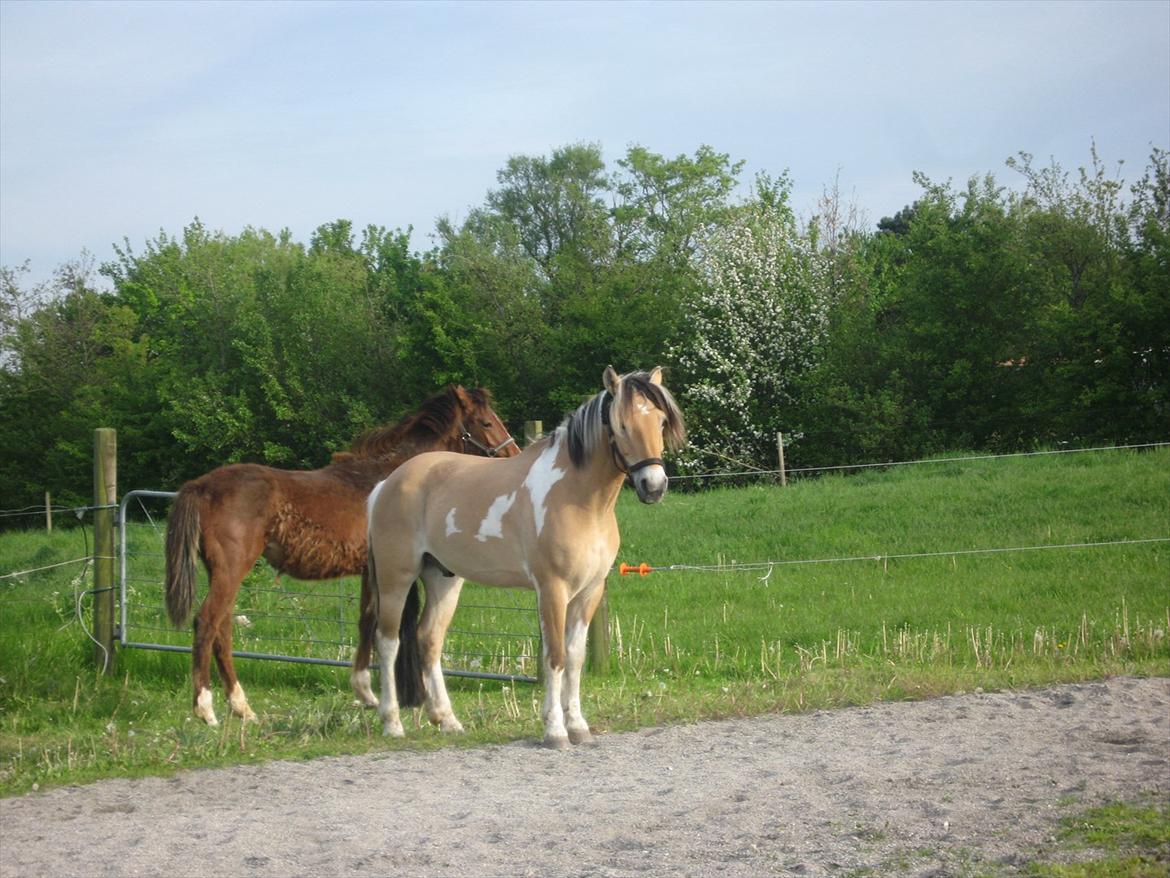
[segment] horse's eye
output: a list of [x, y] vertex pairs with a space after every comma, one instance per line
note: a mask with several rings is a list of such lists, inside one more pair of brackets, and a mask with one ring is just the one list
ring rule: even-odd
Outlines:
[[490, 422], [488, 421], [483, 421], [481, 425], [484, 429], [488, 429], [492, 426]]

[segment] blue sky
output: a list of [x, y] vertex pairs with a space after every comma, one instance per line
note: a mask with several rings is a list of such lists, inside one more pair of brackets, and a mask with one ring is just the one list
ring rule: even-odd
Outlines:
[[1170, 1], [1087, 3], [734, 3], [438, 3], [81, 3], [0, 1], [0, 264], [14, 267], [30, 259], [34, 280], [86, 249], [102, 262], [125, 237], [138, 249], [161, 230], [175, 235], [197, 215], [208, 227], [235, 234], [247, 226], [289, 230], [304, 242], [316, 226], [335, 219], [414, 229], [414, 244], [426, 249], [437, 217], [462, 218], [483, 200], [510, 154], [542, 155], [571, 142], [600, 142], [611, 167], [632, 143], [671, 157], [707, 144], [745, 163], [745, 183], [758, 171], [792, 173], [796, 209], [806, 214], [833, 177], [874, 223], [918, 197], [913, 171], [958, 182], [990, 172], [1011, 186], [1020, 180], [1003, 162], [1021, 149], [1071, 170], [1089, 162], [1090, 142], [1131, 181], [1141, 174], [1152, 145], [1170, 147]]

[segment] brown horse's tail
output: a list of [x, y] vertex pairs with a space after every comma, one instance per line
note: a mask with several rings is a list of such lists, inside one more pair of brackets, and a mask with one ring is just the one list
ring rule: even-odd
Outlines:
[[420, 651], [418, 643], [419, 601], [419, 586], [416, 580], [410, 587], [403, 611], [399, 633], [399, 647], [395, 662], [395, 678], [397, 694], [400, 706], [405, 707], [414, 707], [422, 705], [425, 699], [425, 686], [423, 682]]
[[167, 528], [166, 543], [166, 572], [165, 601], [169, 617], [176, 628], [184, 626], [191, 613], [195, 597], [197, 573], [197, 562], [200, 547], [199, 506], [200, 497], [197, 488], [186, 485], [180, 491], [173, 505]]

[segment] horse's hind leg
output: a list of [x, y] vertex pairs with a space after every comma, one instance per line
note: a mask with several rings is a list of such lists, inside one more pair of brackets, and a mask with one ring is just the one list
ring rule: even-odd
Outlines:
[[583, 589], [569, 604], [566, 615], [566, 651], [565, 674], [561, 695], [562, 708], [565, 714], [565, 722], [569, 740], [575, 744], [592, 742], [593, 737], [581, 710], [580, 683], [586, 652], [588, 627], [604, 594], [604, 581]]
[[215, 632], [210, 622], [210, 613], [208, 609], [210, 602], [210, 594], [193, 623], [194, 633], [192, 661], [193, 713], [211, 726], [218, 726], [218, 720], [215, 714], [210, 687], [210, 658], [215, 636]]
[[232, 655], [232, 633], [233, 619], [230, 611], [222, 619], [213, 646], [214, 653], [232, 713], [246, 721], [258, 722], [258, 718], [249, 705], [243, 690], [235, 674]]
[[426, 689], [426, 709], [429, 719], [444, 732], [463, 732], [463, 727], [454, 714], [445, 684], [441, 666], [442, 648], [446, 633], [458, 604], [463, 578], [456, 576], [446, 576], [436, 565], [428, 564], [421, 573], [427, 595], [425, 608], [419, 624], [419, 646]]
[[383, 572], [383, 565], [373, 565], [371, 552], [370, 577], [372, 590], [378, 592], [375, 639], [378, 653], [380, 677], [380, 695], [379, 714], [382, 720], [384, 736], [404, 737], [405, 732], [401, 721], [395, 674], [395, 662], [399, 649], [399, 639], [403, 611], [410, 588], [417, 574], [412, 570], [398, 570], [391, 572]]
[[209, 591], [197, 617], [192, 662], [192, 673], [194, 693], [194, 714], [213, 726], [219, 724], [213, 709], [210, 687], [210, 660], [214, 652], [234, 712], [246, 717], [251, 713], [236, 680], [231, 660], [231, 617], [242, 580], [259, 554], [260, 547], [256, 546], [250, 554], [246, 547], [234, 541], [226, 542], [220, 538], [209, 538], [205, 532], [204, 551], [209, 573]]
[[358, 629], [359, 639], [350, 673], [351, 685], [360, 703], [367, 707], [378, 708], [379, 701], [372, 691], [369, 668], [372, 649], [377, 629], [378, 622], [375, 605], [375, 595], [370, 583], [369, 568], [367, 565], [362, 571]]

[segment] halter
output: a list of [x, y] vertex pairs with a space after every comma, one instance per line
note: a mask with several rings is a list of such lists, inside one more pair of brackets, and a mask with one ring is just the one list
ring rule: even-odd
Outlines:
[[460, 427], [460, 437], [465, 444], [473, 446], [483, 452], [488, 458], [495, 457], [502, 450], [511, 444], [515, 444], [515, 440], [510, 434], [506, 440], [493, 447], [490, 447], [480, 442], [473, 437], [461, 420]]
[[655, 465], [665, 466], [662, 458], [654, 457], [645, 458], [631, 465], [626, 460], [617, 445], [610, 418], [610, 412], [613, 402], [613, 396], [607, 389], [602, 391], [603, 397], [601, 408], [601, 419], [604, 426], [610, 431], [610, 447], [615, 463], [619, 470], [632, 478], [635, 473], [644, 468]]

